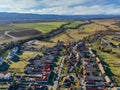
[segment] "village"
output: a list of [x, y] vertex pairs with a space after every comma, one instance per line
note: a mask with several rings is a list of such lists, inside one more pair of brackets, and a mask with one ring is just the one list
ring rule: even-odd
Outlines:
[[[56, 90], [60, 89], [61, 90], [65, 89], [69, 89], [71, 88], [77, 90], [77, 89], [82, 90], [117, 90], [116, 88], [110, 79], [107, 75], [102, 64], [102, 62], [99, 57], [90, 46], [90, 45], [83, 41], [73, 42], [63, 43], [65, 42], [59, 41], [56, 45], [51, 48], [45, 48], [44, 51], [42, 46], [42, 49], [38, 49], [33, 46], [36, 44], [38, 44], [39, 40], [34, 40], [24, 43], [21, 47], [15, 46], [11, 51], [7, 52], [6, 59], [2, 57], [0, 57], [0, 65], [1, 69], [0, 76], [0, 85], [4, 87], [5, 85], [7, 88], [7, 90], [13, 90], [14, 88], [18, 90]], [[2, 71], [2, 67], [3, 69], [8, 69], [12, 62], [19, 62], [20, 55], [23, 55], [19, 52], [24, 53], [25, 51], [36, 52], [38, 53], [31, 58], [27, 58], [29, 62], [25, 65], [24, 70], [21, 74], [16, 73], [8, 70], [8, 71]], [[105, 39], [103, 41], [106, 43]], [[38, 54], [42, 52], [42, 54]], [[36, 42], [38, 43], [33, 43]]]
[[[77, 39], [73, 36], [69, 34], [69, 30], [66, 34], [74, 40], [65, 42], [58, 39], [57, 43], [52, 43], [55, 41], [49, 41], [48, 39], [44, 41], [35, 38], [16, 42], [4, 43], [0, 42], [0, 90], [117, 90], [119, 85], [119, 76], [115, 75], [113, 75], [111, 71], [110, 71], [113, 67], [117, 72], [116, 67], [119, 67], [119, 63], [116, 59], [117, 58], [119, 58], [120, 40], [119, 35], [120, 37], [120, 34], [118, 30], [115, 31], [111, 30], [112, 31], [108, 30], [104, 31], [97, 31], [91, 35], [87, 36], [80, 40], [75, 40]], [[108, 58], [113, 55], [115, 57], [115, 60], [110, 60], [110, 67], [106, 64], [105, 60], [110, 59]], [[108, 54], [109, 57], [106, 57], [101, 55], [101, 53], [104, 54]], [[47, 34], [46, 38], [47, 37], [53, 35], [54, 31], [53, 33]], [[116, 83], [114, 80], [117, 80], [117, 85]], [[61, 31], [56, 31], [59, 32]]]

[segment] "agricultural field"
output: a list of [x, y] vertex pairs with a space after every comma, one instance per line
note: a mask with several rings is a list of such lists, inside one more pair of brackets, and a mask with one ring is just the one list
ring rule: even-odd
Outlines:
[[57, 28], [66, 23], [68, 22], [42, 22], [40, 23], [30, 23], [16, 24], [11, 24], [12, 27], [19, 28], [28, 28], [40, 31], [40, 32], [45, 33], [49, 32]]
[[94, 22], [98, 24], [104, 25], [109, 27], [110, 28], [114, 30], [119, 30], [120, 29], [118, 25], [117, 24], [120, 20], [118, 19], [119, 20], [115, 19], [107, 19], [103, 20], [91, 20]]
[[32, 37], [41, 35], [41, 33], [47, 33], [61, 26], [62, 25], [68, 23], [66, 22], [40, 22], [38, 23], [25, 23], [11, 24], [6, 25], [2, 26], [0, 26], [0, 41], [6, 41], [6, 42], [14, 39], [17, 40], [22, 39], [26, 39]]
[[[66, 32], [64, 32], [50, 39], [50, 41], [57, 42], [59, 40], [66, 42], [69, 41], [73, 41], [74, 39], [78, 40], [82, 40], [84, 37], [88, 37], [87, 36], [92, 34], [96, 31], [103, 30], [107, 30], [104, 26], [95, 24], [96, 23], [91, 23], [93, 24], [84, 25], [77, 29], [67, 29]], [[83, 28], [85, 29], [80, 29]], [[73, 37], [70, 37], [71, 36]]]
[[[96, 31], [103, 30], [107, 30], [104, 26], [100, 25], [95, 24], [97, 23], [91, 23], [93, 24], [85, 25], [83, 26], [84, 30], [81, 31], [91, 34], [95, 33]], [[81, 30], [80, 28], [79, 30]]]
[[60, 34], [50, 39], [50, 41], [51, 41], [55, 43], [59, 42], [57, 41], [59, 40], [65, 42], [72, 41], [73, 39], [69, 37], [69, 36], [64, 33], [63, 33], [61, 34]]
[[[20, 31], [11, 32], [7, 33], [15, 37], [22, 37], [34, 35], [35, 36], [41, 35], [41, 33], [39, 31], [35, 30], [24, 30]], [[28, 34], [28, 32], [29, 32], [29, 33]]]
[[64, 26], [67, 28], [74, 28], [79, 25], [82, 24], [86, 23], [84, 22], [86, 21], [73, 21], [75, 22], [71, 22], [71, 24]]
[[38, 23], [23, 23], [13, 24], [9, 24], [4, 26], [0, 26], [0, 31], [15, 31], [19, 30], [30, 29], [37, 30], [43, 33], [49, 32], [54, 29], [55, 29], [64, 24], [68, 22], [40, 22]]

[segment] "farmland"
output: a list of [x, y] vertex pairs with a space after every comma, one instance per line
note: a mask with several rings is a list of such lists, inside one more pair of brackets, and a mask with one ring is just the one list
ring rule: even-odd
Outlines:
[[46, 33], [52, 31], [52, 30], [57, 28], [66, 23], [68, 22], [43, 22], [41, 23], [31, 23], [17, 24], [11, 24], [12, 27], [19, 28], [28, 28], [37, 30], [43, 33]]
[[[90, 23], [92, 24], [84, 25], [82, 26], [77, 29], [67, 29], [66, 32], [64, 32], [52, 38], [51, 37], [51, 41], [56, 42], [59, 40], [67, 42], [68, 41], [73, 41], [75, 38], [77, 40], [81, 40], [85, 37], [92, 34], [96, 31], [103, 30], [107, 30], [104, 26], [95, 24], [96, 23]], [[72, 37], [69, 37], [69, 35], [74, 37], [74, 39]], [[83, 28], [85, 29], [80, 29]]]
[[59, 27], [63, 24], [68, 23], [66, 22], [40, 22], [38, 23], [23, 23], [13, 24], [9, 24], [4, 26], [0, 26], [0, 31], [15, 31], [19, 30], [30, 29], [37, 30], [43, 33], [45, 33], [50, 32], [50, 31]]
[[104, 25], [109, 27], [107, 28], [110, 28], [114, 30], [119, 30], [119, 25], [116, 24], [119, 23], [119, 18], [118, 20], [116, 19], [106, 19], [104, 20], [93, 20], [94, 22], [100, 25]]
[[64, 26], [67, 28], [74, 28], [79, 25], [85, 23], [85, 21], [73, 21], [75, 22], [71, 22], [71, 24]]
[[[21, 31], [9, 32], [9, 34], [15, 37], [21, 37], [34, 35], [41, 35], [41, 33], [39, 31], [35, 30], [23, 30], [25, 31]], [[28, 32], [29, 32], [29, 33], [28, 34]]]
[[68, 23], [66, 22], [41, 22], [37, 23], [25, 23], [11, 24], [0, 26], [0, 32], [1, 36], [0, 37], [0, 42], [1, 40], [4, 41], [9, 41], [13, 39], [14, 36], [17, 40], [24, 39], [25, 39], [36, 36], [41, 35], [41, 33], [47, 33], [55, 29], [56, 29], [62, 25]]

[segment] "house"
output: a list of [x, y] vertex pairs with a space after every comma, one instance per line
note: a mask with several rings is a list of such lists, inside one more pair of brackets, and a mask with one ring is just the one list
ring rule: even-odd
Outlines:
[[43, 66], [45, 61], [43, 60], [34, 60], [33, 64], [36, 66]]
[[2, 73], [0, 73], [0, 79], [3, 79], [4, 78], [4, 74]]
[[11, 73], [3, 74], [5, 73], [0, 73], [0, 79], [9, 80], [11, 77], [12, 76]]
[[7, 73], [6, 75], [5, 73], [4, 79], [5, 79], [9, 80], [12, 75], [10, 74], [12, 73]]
[[117, 87], [117, 90], [120, 90], [120, 87]]
[[38, 67], [40, 68], [36, 67], [28, 67], [30, 66], [26, 67], [25, 72], [27, 74], [42, 74], [42, 68]]
[[13, 52], [9, 52], [8, 57], [8, 59], [13, 59], [15, 55], [15, 53]]
[[97, 81], [104, 81], [103, 77], [99, 76], [87, 76], [86, 79], [88, 81], [92, 81], [90, 80]]
[[105, 72], [103, 67], [101, 63], [99, 63], [98, 66], [102, 74], [106, 73]]
[[49, 60], [53, 61], [54, 60], [54, 56], [50, 55], [45, 55], [42, 59], [47, 60]]
[[66, 78], [64, 81], [64, 85], [63, 83], [64, 88], [69, 88], [71, 85], [71, 80]]
[[17, 46], [13, 48], [12, 51], [12, 52], [17, 53], [19, 49]]
[[35, 85], [34, 88], [35, 86], [34, 90], [48, 90], [48, 87], [46, 86], [41, 86]]
[[86, 90], [107, 90], [109, 89], [103, 88], [97, 88], [88, 86], [87, 85]]
[[39, 82], [43, 82], [47, 83], [50, 75], [52, 73], [48, 73], [44, 72], [41, 77], [36, 77], [35, 80], [36, 82], [41, 83]]
[[43, 69], [44, 72], [51, 72], [51, 68], [49, 64], [45, 64], [44, 68]]
[[2, 65], [4, 61], [4, 60], [1, 56], [0, 58], [0, 65]]
[[40, 54], [39, 56], [38, 54], [37, 57], [36, 55], [34, 59], [36, 60], [40, 60], [41, 58]]
[[109, 41], [105, 39], [103, 39], [103, 43], [107, 45], [109, 44]]
[[48, 81], [50, 74], [51, 73], [44, 73], [43, 72], [42, 77], [43, 82], [48, 82]]

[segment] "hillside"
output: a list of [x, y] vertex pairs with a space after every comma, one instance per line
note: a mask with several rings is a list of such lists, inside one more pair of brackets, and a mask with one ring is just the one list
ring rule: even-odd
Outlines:
[[98, 19], [113, 18], [120, 18], [120, 15], [59, 15], [45, 14], [40, 14], [42, 15], [38, 14], [25, 14], [21, 13], [23, 14], [17, 13], [7, 13], [1, 12], [0, 15], [0, 24], [4, 25], [2, 24], [14, 23], [18, 23], [29, 22], [44, 21], [58, 21], [73, 20], [78, 20], [93, 19]]

